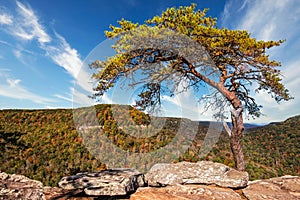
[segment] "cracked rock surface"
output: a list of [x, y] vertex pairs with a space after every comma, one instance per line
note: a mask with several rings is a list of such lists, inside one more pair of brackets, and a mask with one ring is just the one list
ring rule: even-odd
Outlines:
[[139, 187], [144, 185], [143, 174], [134, 169], [123, 169], [113, 169], [92, 173], [87, 172], [85, 173], [79, 173], [75, 175], [62, 178], [58, 184], [60, 188], [67, 189], [82, 189], [87, 195], [96, 196], [107, 195], [111, 196], [122, 195], [127, 195], [127, 194], [135, 191]]
[[159, 188], [148, 187], [146, 188], [139, 188], [136, 193], [132, 194], [130, 200], [171, 200], [175, 199], [182, 200], [200, 200], [198, 199], [205, 200], [222, 200], [226, 199], [235, 200], [242, 200], [239, 194], [228, 188], [222, 188], [213, 186], [199, 185], [178, 185], [174, 186], [170, 186]]
[[236, 188], [242, 188], [247, 186], [248, 181], [249, 177], [247, 172], [241, 172], [231, 168], [225, 165], [220, 163], [216, 163], [209, 161], [200, 161], [196, 163], [182, 162], [174, 164], [170, 164], [162, 163], [154, 165], [145, 175], [145, 179], [149, 186], [164, 186], [182, 184], [212, 184], [223, 187]]
[[46, 199], [46, 198], [43, 192], [43, 184], [39, 181], [33, 180], [26, 177], [22, 175], [9, 174], [2, 172], [0, 174], [0, 199], [11, 200], [21, 199], [24, 200], [40, 200]]
[[243, 188], [243, 193], [248, 199], [253, 200], [271, 199], [274, 200], [300, 200], [300, 177], [294, 176], [281, 176], [283, 177], [279, 177], [263, 180], [258, 180], [249, 182], [248, 186], [244, 189]]

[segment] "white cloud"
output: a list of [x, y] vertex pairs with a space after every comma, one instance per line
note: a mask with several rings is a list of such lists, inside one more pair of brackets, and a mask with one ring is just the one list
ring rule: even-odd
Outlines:
[[[76, 49], [72, 48], [65, 38], [57, 33], [54, 33], [54, 36], [51, 37], [44, 27], [40, 22], [38, 17], [32, 8], [28, 4], [26, 5], [16, 0], [17, 9], [17, 13], [14, 17], [15, 21], [7, 24], [6, 31], [7, 33], [25, 41], [37, 40], [40, 48], [45, 51], [46, 56], [47, 56], [57, 65], [64, 68], [73, 78], [76, 78], [80, 70], [82, 63], [80, 56]], [[21, 59], [22, 57], [22, 52], [26, 50], [20, 46], [23, 43], [16, 45], [19, 47], [13, 51], [16, 58]], [[8, 44], [4, 41], [0, 41], [3, 44]]]
[[29, 5], [25, 6], [25, 5], [17, 1], [18, 15], [17, 19], [19, 20], [10, 28], [12, 34], [23, 40], [30, 40], [37, 39], [40, 45], [41, 49], [45, 50], [47, 56], [51, 58], [53, 62], [59, 66], [63, 67], [72, 77], [76, 78], [79, 72], [82, 62], [78, 53], [76, 49], [72, 48], [68, 42], [62, 36], [55, 32], [55, 37], [53, 38], [48, 34], [43, 26], [39, 21], [40, 21], [38, 17]]
[[16, 26], [13, 32], [11, 32], [12, 34], [20, 39], [27, 41], [28, 40], [32, 40], [34, 37], [34, 35], [27, 32], [23, 29], [24, 28], [18, 27]]
[[64, 109], [68, 107], [55, 106], [45, 106], [46, 109]]
[[222, 26], [227, 25], [227, 26], [230, 25], [228, 22], [232, 16], [231, 12], [232, 10], [233, 5], [233, 1], [231, 0], [229, 0], [224, 6], [223, 12], [221, 16], [221, 22]]
[[42, 48], [46, 51], [46, 55], [50, 57], [53, 61], [53, 62], [62, 67], [74, 78], [76, 78], [77, 77], [82, 65], [82, 62], [78, 53], [76, 49], [72, 48], [62, 36], [56, 33], [56, 44], [46, 45], [42, 45], [41, 49]]
[[40, 23], [38, 18], [32, 9], [29, 5], [26, 6], [18, 1], [16, 1], [17, 9], [17, 15], [13, 16], [6, 14], [5, 13], [0, 15], [0, 24], [5, 25], [6, 25], [6, 31], [17, 38], [26, 41], [30, 41], [34, 39], [37, 39], [39, 43], [46, 43], [51, 41], [51, 37], [47, 34], [45, 29], [43, 25]]
[[25, 40], [31, 40], [35, 37], [39, 43], [41, 48], [46, 51], [46, 55], [52, 59], [55, 64], [64, 68], [72, 77], [76, 78], [79, 72], [82, 62], [78, 53], [76, 49], [72, 48], [68, 42], [62, 36], [55, 32], [55, 38], [51, 38], [44, 28], [40, 23], [38, 18], [30, 6], [26, 6], [23, 4], [17, 1], [18, 10], [19, 14], [22, 18], [22, 24], [18, 24], [13, 34]]
[[73, 108], [83, 107], [95, 105], [97, 103], [94, 99], [90, 98], [89, 97], [86, 92], [82, 91], [77, 88], [75, 89], [73, 88], [71, 89], [73, 97], [72, 101], [73, 105]]
[[19, 16], [18, 21], [14, 25], [15, 29], [12, 29], [12, 34], [24, 40], [31, 40], [35, 38], [37, 39], [39, 43], [46, 43], [51, 41], [51, 40], [50, 36], [46, 33], [45, 29], [40, 23], [38, 18], [30, 6], [26, 6], [23, 4], [17, 1], [17, 4]]
[[6, 41], [0, 40], [0, 44], [8, 46], [11, 46], [11, 44]]
[[56, 97], [57, 97], [57, 98], [71, 102], [72, 102], [72, 98], [61, 95], [57, 94], [52, 95]]
[[2, 71], [0, 75], [1, 84], [0, 85], [0, 96], [8, 97], [10, 98], [23, 100], [27, 100], [40, 104], [46, 104], [48, 103], [55, 102], [55, 100], [48, 98], [43, 97], [32, 92], [26, 89], [25, 87], [20, 84], [21, 82], [21, 80], [12, 78], [4, 71]]
[[17, 46], [13, 48], [16, 48], [12, 50], [12, 52], [17, 59], [24, 65], [29, 67], [30, 68], [34, 71], [38, 72], [32, 65], [32, 60], [36, 58], [34, 57], [37, 56], [37, 53], [34, 52], [23, 48], [21, 45], [17, 45]]
[[0, 14], [0, 26], [1, 24], [8, 25], [9, 25], [13, 23], [13, 19], [12, 16], [9, 15], [5, 13], [4, 14]]
[[[296, 33], [287, 28], [291, 27], [294, 29], [298, 28], [290, 25], [299, 21], [300, 8], [298, 0], [266, 0], [262, 1], [258, 0], [242, 0], [244, 1], [236, 0], [229, 0], [225, 5], [221, 19], [221, 24], [226, 27], [236, 29], [244, 29], [250, 31], [252, 35], [259, 39], [266, 40], [273, 40], [284, 39]], [[282, 38], [283, 33], [285, 37]]]
[[[74, 81], [76, 81], [76, 87], [83, 92], [76, 91], [73, 99], [57, 94], [53, 95], [57, 98], [69, 101], [80, 101], [92, 103], [86, 94], [92, 94], [93, 90], [92, 91], [93, 86], [90, 81], [91, 74], [83, 70], [81, 70], [83, 63], [77, 50], [70, 45], [64, 37], [54, 31], [50, 34], [42, 24], [36, 12], [32, 9], [30, 5], [16, 1], [16, 12], [12, 18], [11, 16], [12, 21], [4, 26], [6, 33], [11, 35], [23, 41], [32, 41], [36, 40], [39, 48], [45, 52], [45, 56], [49, 57], [56, 65], [62, 67], [67, 73], [71, 75]], [[0, 40], [0, 44], [7, 45], [13, 48], [12, 52], [19, 61], [28, 66], [29, 61], [31, 62], [36, 57], [37, 53], [28, 54], [23, 46], [27, 43], [18, 43], [16, 46], [7, 44], [7, 42]], [[110, 102], [109, 98], [105, 96], [103, 101]], [[74, 102], [79, 103], [81, 102]]]
[[[17, 1], [17, 13], [14, 23], [5, 23], [8, 25], [7, 29], [7, 33], [12, 35], [22, 40], [29, 41], [36, 39], [39, 43], [39, 47], [45, 51], [47, 56], [51, 58], [53, 62], [59, 66], [63, 67], [73, 78], [76, 78], [78, 74], [82, 64], [79, 54], [76, 49], [72, 48], [68, 42], [62, 36], [57, 33], [54, 34], [54, 38], [51, 38], [44, 27], [40, 22], [38, 17], [29, 5], [25, 5]], [[22, 52], [19, 47], [18, 50], [14, 50], [14, 55], [18, 58], [22, 58]], [[1, 41], [2, 45], [7, 43], [5, 41]]]
[[102, 102], [102, 103], [109, 104], [115, 104], [115, 103], [107, 94], [106, 92], [101, 98]]
[[[188, 118], [192, 120], [208, 120], [206, 121], [215, 120], [212, 115], [216, 113], [216, 111], [212, 109], [206, 110], [204, 107], [204, 103], [199, 101], [198, 97], [199, 98], [194, 92], [192, 89], [188, 89], [188, 90], [181, 93], [179, 93], [171, 97], [169, 96], [165, 96], [165, 95], [162, 97], [164, 110], [165, 110], [166, 116], [174, 116], [179, 117]], [[178, 91], [181, 91], [183, 85], [181, 84]], [[209, 89], [205, 87], [201, 88], [204, 90], [208, 90]], [[211, 91], [207, 91], [206, 93], [213, 92]]]
[[[249, 4], [245, 14], [241, 19], [237, 26], [238, 29], [244, 29], [248, 30], [259, 39], [266, 40], [274, 40], [283, 39], [287, 37], [289, 38], [293, 34], [293, 31], [290, 31], [291, 25], [292, 24], [298, 21], [299, 23], [299, 18], [295, 17], [298, 16], [300, 11], [299, 6], [299, 1], [295, 0], [267, 0], [261, 1], [255, 0], [257, 1], [246, 2]], [[292, 27], [293, 30], [297, 27]], [[284, 36], [284, 38], [281, 37]]]

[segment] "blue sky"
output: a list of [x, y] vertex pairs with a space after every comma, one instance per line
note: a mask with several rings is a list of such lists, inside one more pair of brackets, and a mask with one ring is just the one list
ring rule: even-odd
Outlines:
[[[265, 40], [273, 40], [284, 39], [288, 40], [282, 46], [269, 51], [271, 58], [281, 61], [283, 66], [284, 82], [295, 98], [293, 101], [277, 104], [266, 94], [255, 94], [258, 102], [264, 106], [263, 111], [266, 116], [251, 122], [262, 123], [283, 120], [290, 116], [300, 114], [300, 92], [299, 88], [300, 58], [300, 0], [216, 0], [182, 1], [168, 1], [114, 0], [107, 1], [87, 0], [76, 0], [72, 1], [60, 0], [42, 1], [34, 0], [29, 1], [0, 0], [0, 109], [15, 108], [72, 108], [74, 84], [78, 78], [78, 74], [85, 59], [95, 47], [105, 41], [104, 32], [109, 26], [122, 18], [141, 23], [145, 20], [159, 14], [168, 7], [183, 5], [189, 5], [195, 1], [198, 9], [210, 8], [208, 15], [218, 18], [218, 26], [234, 29], [246, 29], [251, 32], [253, 37]], [[202, 118], [192, 110], [185, 116], [193, 119]], [[175, 97], [167, 100], [176, 104]], [[105, 102], [111, 102], [107, 98]]]

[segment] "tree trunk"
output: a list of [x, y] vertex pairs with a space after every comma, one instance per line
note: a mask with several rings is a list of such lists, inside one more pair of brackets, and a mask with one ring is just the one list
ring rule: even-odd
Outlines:
[[230, 145], [233, 155], [236, 167], [237, 170], [241, 171], [245, 171], [245, 167], [244, 156], [242, 150], [242, 143], [241, 145], [243, 133], [244, 129], [243, 118], [242, 112], [243, 114], [243, 106], [237, 95], [232, 91], [230, 91], [221, 84], [214, 86], [218, 89], [221, 94], [224, 95], [231, 104], [233, 108], [231, 112], [232, 128], [230, 132]]
[[243, 108], [240, 106], [241, 107], [234, 109], [232, 112], [231, 110], [232, 127], [230, 139], [230, 143], [231, 149], [233, 153], [235, 163], [237, 170], [242, 171], [246, 170], [245, 169], [245, 167], [244, 156], [242, 150], [242, 143], [241, 145], [243, 133], [244, 129], [242, 113], [243, 112]]

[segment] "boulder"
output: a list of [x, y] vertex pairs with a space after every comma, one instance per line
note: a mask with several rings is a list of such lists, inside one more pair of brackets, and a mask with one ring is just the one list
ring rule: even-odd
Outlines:
[[219, 163], [215, 163], [210, 161], [201, 161], [196, 163], [182, 162], [174, 164], [166, 164], [166, 163], [154, 165], [145, 176], [145, 180], [149, 186], [153, 186], [155, 187], [160, 186], [164, 186], [182, 184], [212, 184], [223, 187], [236, 188], [242, 188], [247, 186], [248, 181], [249, 177], [247, 172], [241, 172]]
[[8, 174], [4, 172], [0, 172], [0, 199], [11, 200], [21, 199], [24, 200], [41, 200], [46, 199], [46, 198], [43, 192], [43, 185], [41, 182], [34, 180], [28, 178], [22, 175]]
[[104, 170], [99, 172], [93, 173], [85, 172], [87, 173], [79, 173], [73, 176], [65, 177], [60, 180], [58, 184], [60, 188], [67, 189], [82, 189], [87, 195], [96, 196], [111, 196], [126, 195], [135, 191], [139, 187], [144, 185], [144, 179], [143, 174], [134, 169], [123, 169], [116, 169]]
[[243, 200], [240, 196], [231, 189], [227, 188], [223, 188], [211, 186], [201, 185], [178, 185], [174, 186], [170, 186], [159, 188], [150, 187], [144, 188], [139, 188], [132, 196], [131, 194], [130, 200], [174, 200], [172, 199], [181, 200], [222, 200], [226, 199], [235, 200]]
[[249, 182], [247, 188], [243, 189], [243, 193], [248, 199], [253, 200], [269, 199], [280, 200], [300, 200], [300, 177], [294, 176], [282, 176], [284, 177], [279, 177], [263, 180], [258, 180]]

